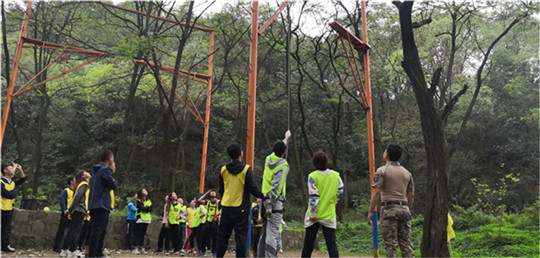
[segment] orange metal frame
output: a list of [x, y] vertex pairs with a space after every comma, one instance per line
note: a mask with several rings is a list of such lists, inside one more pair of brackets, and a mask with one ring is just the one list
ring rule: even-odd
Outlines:
[[256, 98], [257, 70], [257, 60], [258, 38], [277, 17], [282, 10], [291, 2], [287, 1], [284, 1], [264, 25], [259, 30], [258, 25], [258, 0], [253, 0], [252, 3], [251, 36], [250, 57], [249, 91], [248, 116], [247, 135], [246, 158], [246, 163], [253, 167], [254, 155], [255, 131]]
[[[28, 22], [31, 13], [32, 5], [32, 0], [28, 0], [27, 11], [24, 18], [20, 36], [17, 46], [14, 62], [14, 66], [11, 74], [1, 121], [0, 148], [2, 145], [11, 103], [15, 97], [43, 85], [68, 73], [78, 69], [103, 57], [115, 57], [108, 53], [63, 45], [55, 43], [41, 41], [36, 39], [26, 37]], [[212, 78], [214, 43], [214, 30], [198, 26], [193, 26], [194, 29], [210, 33], [209, 52], [208, 74], [203, 74], [190, 72], [183, 70], [178, 70], [178, 76], [182, 75], [199, 82], [207, 84], [206, 112], [204, 121], [188, 93], [188, 97], [195, 111], [188, 106], [182, 98], [175, 93], [176, 97], [188, 110], [204, 127], [204, 133], [203, 148], [201, 170], [200, 193], [202, 194], [204, 190], [208, 139], [211, 103]], [[58, 49], [63, 51], [56, 58], [38, 73], [16, 92], [13, 93], [23, 48], [41, 48]], [[68, 52], [87, 54], [94, 57], [72, 68], [66, 70], [64, 61], [63, 71], [56, 75], [34, 85], [29, 86], [40, 75], [63, 57], [65, 58]], [[146, 16], [148, 15], [145, 13], [130, 9], [99, 1], [94, 1], [103, 5], [124, 11]], [[183, 26], [187, 26], [186, 24], [173, 20], [151, 15], [148, 17]], [[140, 60], [135, 60], [136, 63], [147, 66], [156, 66]], [[162, 66], [158, 68], [166, 71], [173, 72], [173, 68]], [[187, 93], [187, 88], [179, 76], [180, 81]], [[171, 89], [163, 80], [162, 83], [171, 90]]]
[[[370, 76], [369, 51], [371, 48], [368, 43], [366, 9], [366, 2], [363, 0], [361, 4], [362, 18], [363, 42], [347, 29], [337, 22], [330, 23], [329, 26], [338, 33], [350, 67], [357, 87], [366, 111], [368, 140], [369, 161], [370, 181], [370, 186], [372, 183], [375, 170], [374, 142], [373, 133], [372, 106]], [[353, 48], [363, 54], [364, 60], [364, 72], [365, 84], [361, 78], [361, 74], [357, 60], [354, 55]], [[376, 239], [374, 236], [374, 258], [379, 256], [378, 244]], [[374, 235], [377, 235], [377, 221], [375, 216], [374, 221]], [[344, 40], [348, 41], [349, 49], [345, 46]], [[375, 212], [377, 211], [377, 207], [375, 207]], [[373, 188], [371, 188], [371, 192], [373, 192]]]
[[[13, 69], [11, 73], [4, 107], [2, 113], [1, 126], [0, 147], [2, 146], [11, 104], [14, 98], [26, 92], [36, 88], [58, 78], [78, 69], [86, 65], [98, 60], [103, 57], [114, 57], [114, 56], [104, 52], [68, 46], [60, 44], [48, 42], [26, 37], [26, 33], [28, 25], [28, 21], [31, 13], [32, 4], [32, 0], [29, 0], [27, 6], [27, 11], [24, 18], [20, 36], [16, 50]], [[62, 51], [56, 58], [20, 88], [17, 92], [13, 93], [23, 48], [40, 48], [57, 49]], [[36, 84], [32, 85], [30, 84], [34, 81], [44, 72], [63, 57], [66, 58], [68, 53], [80, 53], [94, 57], [76, 66], [66, 70], [66, 59], [64, 59], [63, 68], [62, 72]]]

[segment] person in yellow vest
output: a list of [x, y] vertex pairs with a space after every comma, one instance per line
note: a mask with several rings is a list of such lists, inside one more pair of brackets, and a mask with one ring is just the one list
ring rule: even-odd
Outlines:
[[[67, 181], [68, 185], [60, 194], [60, 202], [59, 202], [61, 210], [60, 216], [60, 220], [58, 228], [56, 233], [55, 240], [53, 248], [53, 251], [59, 253], [61, 257], [67, 256], [68, 245], [67, 241], [61, 241], [63, 240], [66, 228], [69, 227], [70, 222], [70, 218], [68, 218], [68, 209], [72, 203], [74, 192], [73, 190], [76, 189], [76, 181], [74, 176], [70, 176]], [[62, 244], [62, 249], [59, 248]]]
[[77, 185], [73, 199], [71, 204], [68, 209], [68, 212], [71, 216], [71, 221], [69, 230], [64, 240], [64, 241], [69, 243], [68, 257], [79, 257], [85, 255], [79, 250], [77, 250], [77, 241], [81, 232], [83, 224], [84, 219], [86, 216], [88, 211], [87, 206], [87, 201], [89, 194], [89, 185], [88, 183], [91, 177], [89, 173], [85, 171], [80, 171], [76, 173], [75, 178]]
[[[198, 232], [201, 221], [200, 213], [201, 211], [200, 206], [196, 206], [198, 202], [197, 199], [193, 199], [190, 203], [190, 207], [187, 208], [188, 220], [188, 229], [189, 247], [188, 254], [193, 253], [194, 253], [195, 247], [195, 240], [197, 240]], [[202, 245], [199, 245], [199, 241], [197, 241], [198, 248], [201, 249]]]
[[206, 221], [206, 225], [204, 231], [203, 237], [204, 245], [207, 249], [210, 249], [214, 257], [216, 255], [217, 247], [217, 231], [219, 223], [219, 211], [220, 201], [217, 197], [217, 193], [212, 190], [208, 190], [204, 195], [199, 198], [199, 202], [203, 200], [207, 196], [209, 196], [209, 200], [207, 202], [205, 207], [206, 213], [204, 220]]
[[286, 200], [286, 181], [289, 170], [289, 165], [285, 157], [286, 153], [287, 143], [291, 135], [290, 131], [285, 132], [285, 139], [276, 141], [273, 146], [272, 153], [265, 158], [265, 162], [262, 185], [262, 193], [267, 194], [268, 198], [263, 203], [263, 212], [264, 214], [262, 231], [258, 248], [258, 257], [277, 257], [278, 242], [280, 231], [280, 227], [283, 216], [284, 208], [284, 203]]
[[233, 143], [227, 147], [227, 152], [232, 161], [222, 167], [219, 179], [220, 185], [219, 192], [222, 197], [221, 204], [222, 208], [220, 224], [218, 230], [217, 253], [217, 257], [223, 257], [227, 250], [229, 238], [234, 228], [235, 233], [236, 253], [236, 257], [244, 257], [248, 255], [247, 250], [246, 241], [248, 230], [249, 216], [251, 203], [250, 194], [258, 198], [266, 198], [266, 194], [262, 193], [254, 182], [253, 172], [249, 165], [242, 162], [243, 153], [241, 145], [237, 143]]
[[151, 222], [152, 218], [151, 213], [153, 209], [151, 200], [148, 198], [148, 194], [147, 190], [143, 188], [139, 190], [137, 194], [138, 198], [136, 206], [137, 208], [137, 217], [135, 229], [135, 235], [136, 237], [134, 254], [147, 254], [144, 248], [144, 240], [146, 233], [148, 227]]
[[339, 257], [336, 241], [336, 228], [337, 224], [336, 217], [336, 207], [338, 199], [342, 197], [344, 186], [341, 178], [338, 172], [328, 169], [328, 156], [323, 152], [316, 152], [313, 156], [312, 163], [316, 170], [308, 175], [308, 183], [309, 205], [305, 215], [304, 224], [306, 231], [301, 257], [311, 257], [318, 230], [322, 226], [323, 233], [328, 251], [330, 257]]
[[263, 225], [261, 213], [261, 199], [258, 198], [256, 203], [252, 203], [252, 229], [251, 242], [251, 246], [253, 254], [253, 256], [257, 256], [257, 249]]
[[[1, 237], [1, 252], [12, 253], [16, 250], [10, 246], [9, 242], [12, 226], [13, 212], [13, 208], [17, 194], [16, 186], [20, 185], [26, 181], [26, 177], [20, 164], [12, 163], [14, 164], [2, 164], [1, 171], [2, 175], [1, 182], [2, 180], [1, 189]], [[12, 180], [15, 175], [15, 170], [19, 170], [19, 180], [15, 181]]]

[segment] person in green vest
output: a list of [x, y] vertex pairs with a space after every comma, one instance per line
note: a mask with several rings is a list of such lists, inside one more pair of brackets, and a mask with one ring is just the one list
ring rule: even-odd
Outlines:
[[204, 195], [199, 198], [200, 203], [207, 196], [209, 196], [209, 199], [206, 203], [205, 210], [206, 208], [206, 214], [204, 220], [206, 221], [206, 225], [204, 230], [203, 239], [206, 249], [210, 249], [214, 257], [216, 255], [217, 245], [217, 231], [219, 223], [219, 211], [220, 201], [217, 197], [217, 193], [212, 190], [208, 190]]
[[180, 214], [182, 210], [183, 205], [178, 202], [178, 198], [176, 193], [172, 192], [169, 196], [169, 204], [167, 209], [168, 219], [167, 223], [169, 236], [170, 241], [165, 242], [166, 255], [169, 255], [169, 242], [172, 242], [172, 246], [174, 254], [179, 255], [180, 253], [180, 249], [181, 245], [180, 240], [180, 232], [179, 228], [180, 220]]
[[187, 241], [186, 240], [187, 236], [186, 231], [187, 211], [187, 207], [184, 203], [183, 198], [179, 198], [178, 201], [181, 205], [180, 218], [179, 222], [180, 222], [179, 230], [180, 230], [179, 236], [180, 234], [180, 239], [179, 241], [181, 245], [180, 255], [182, 256], [185, 255], [185, 246]]
[[148, 226], [151, 222], [152, 218], [151, 214], [152, 210], [152, 202], [148, 197], [148, 193], [146, 189], [142, 188], [137, 192], [138, 199], [136, 204], [137, 210], [137, 217], [135, 229], [135, 233], [136, 239], [134, 243], [135, 247], [133, 254], [147, 254], [144, 248], [144, 240]]
[[323, 234], [325, 238], [327, 249], [330, 257], [339, 257], [336, 241], [336, 228], [337, 224], [336, 217], [336, 207], [338, 199], [342, 197], [344, 186], [341, 178], [338, 172], [328, 169], [328, 156], [323, 152], [316, 152], [313, 156], [312, 163], [316, 170], [308, 175], [308, 184], [309, 204], [305, 215], [304, 224], [306, 231], [301, 257], [311, 257], [318, 230], [322, 225]]
[[290, 131], [285, 132], [285, 139], [276, 141], [273, 146], [272, 153], [265, 158], [265, 162], [262, 185], [262, 193], [267, 194], [268, 198], [263, 203], [263, 208], [264, 214], [262, 231], [257, 250], [258, 250], [257, 257], [277, 257], [278, 240], [280, 232], [280, 228], [284, 210], [284, 203], [286, 200], [286, 181], [289, 170], [289, 165], [285, 157], [286, 153], [287, 143], [291, 135]]
[[[14, 163], [12, 164], [2, 164], [1, 171], [2, 175], [1, 182], [1, 202], [0, 206], [1, 210], [1, 251], [7, 253], [12, 253], [16, 250], [9, 245], [9, 239], [11, 232], [12, 226], [13, 212], [13, 208], [17, 194], [16, 186], [18, 186], [26, 181], [25, 173], [23, 171], [21, 165]], [[19, 172], [20, 179], [16, 181], [12, 180], [15, 175], [16, 170], [20, 171]]]

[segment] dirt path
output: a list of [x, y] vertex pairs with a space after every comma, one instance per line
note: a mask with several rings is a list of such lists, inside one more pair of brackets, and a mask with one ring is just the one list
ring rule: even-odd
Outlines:
[[[46, 251], [30, 249], [25, 250], [21, 250], [17, 251], [13, 254], [2, 253], [0, 257], [60, 257], [58, 253], [53, 252], [49, 250]], [[111, 250], [108, 255], [111, 257], [166, 257], [164, 254], [160, 253], [149, 252], [145, 255], [135, 255], [130, 252], [126, 250]], [[298, 250], [292, 250], [290, 251], [285, 251], [279, 254], [280, 257], [300, 257], [302, 251]], [[312, 257], [328, 257], [328, 253], [313, 252]], [[370, 256], [348, 255], [340, 255], [340, 257], [368, 257]], [[236, 257], [234, 252], [227, 252], [225, 257]], [[212, 257], [210, 253], [203, 257], [211, 258]], [[168, 257], [181, 257], [176, 255], [172, 255]], [[186, 256], [187, 257], [198, 257], [193, 255]]]

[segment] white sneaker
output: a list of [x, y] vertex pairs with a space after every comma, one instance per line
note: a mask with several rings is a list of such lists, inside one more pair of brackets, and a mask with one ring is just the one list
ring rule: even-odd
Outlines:
[[148, 252], [143, 248], [142, 247], [141, 252], [142, 254], [146, 255]]
[[60, 257], [66, 257], [68, 254], [66, 250], [61, 250], [60, 255]]
[[74, 254], [75, 253], [68, 250], [67, 255], [68, 258], [72, 258], [75, 257]]
[[104, 248], [103, 250], [103, 254], [106, 256], [108, 256], [109, 253], [110, 255], [110, 253], [107, 248]]
[[132, 249], [132, 254], [139, 255], [140, 253], [138, 249], [134, 249], [133, 251]]
[[77, 250], [73, 252], [74, 257], [83, 257], [86, 255], [79, 250]]

